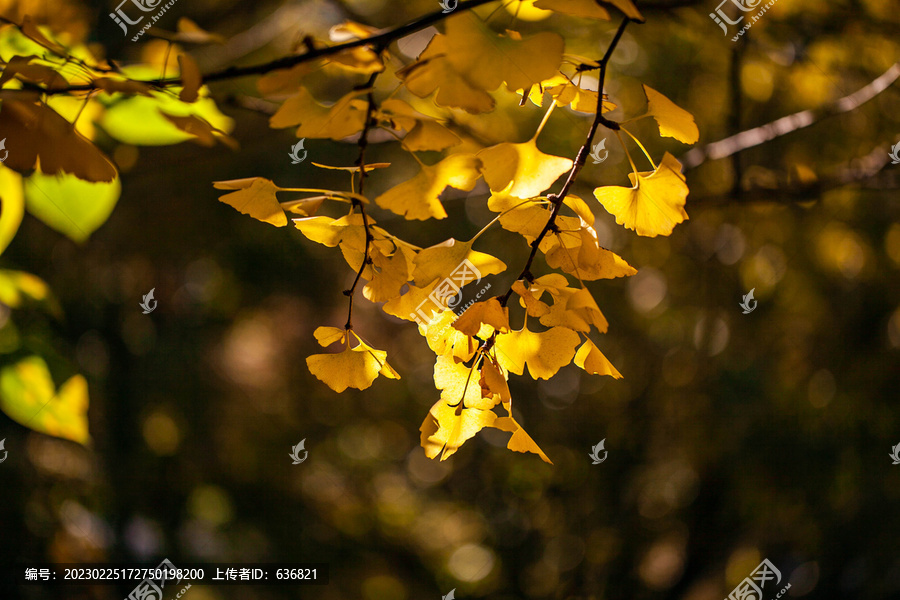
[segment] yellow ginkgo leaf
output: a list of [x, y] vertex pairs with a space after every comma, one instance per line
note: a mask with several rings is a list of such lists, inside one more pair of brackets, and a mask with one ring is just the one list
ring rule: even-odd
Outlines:
[[296, 94], [300, 88], [300, 83], [305, 76], [321, 67], [321, 61], [312, 61], [297, 64], [287, 69], [279, 69], [266, 74], [260, 77], [257, 81], [257, 88], [261, 94], [265, 95], [290, 94]]
[[593, 225], [596, 219], [595, 215], [585, 201], [580, 197], [570, 193], [564, 199], [564, 204], [576, 213], [586, 225], [591, 226]]
[[[569, 106], [575, 111], [587, 113], [596, 113], [598, 91], [584, 89], [562, 74], [558, 74], [553, 77], [531, 87], [526, 96], [535, 106], [544, 107], [544, 95], [548, 94], [558, 106]], [[616, 105], [605, 98], [602, 107], [602, 112], [606, 113], [615, 109]], [[569, 60], [579, 60], [581, 57], [569, 56]], [[588, 59], [581, 59], [585, 62], [593, 62]]]
[[[563, 174], [571, 169], [573, 161], [567, 158], [544, 154], [537, 148], [536, 139], [521, 143], [502, 143], [482, 150], [476, 155], [482, 160], [484, 177], [492, 192], [504, 191], [509, 195], [524, 199], [538, 196], [549, 187]], [[506, 189], [511, 182], [513, 187]]]
[[320, 326], [314, 332], [314, 336], [319, 344], [323, 347], [327, 347], [336, 342], [343, 341], [346, 334], [346, 330], [334, 327]]
[[481, 161], [472, 154], [455, 154], [445, 158], [433, 166], [422, 165], [420, 170], [413, 178], [390, 189], [375, 199], [376, 204], [408, 219], [425, 220], [429, 218], [443, 219], [448, 216], [439, 198], [442, 192], [448, 187], [469, 191], [473, 189], [480, 176]]
[[498, 298], [492, 298], [486, 301], [477, 302], [470, 306], [453, 324], [453, 328], [472, 337], [478, 334], [483, 324], [489, 325], [493, 330], [505, 333], [509, 331], [508, 308], [501, 306]]
[[546, 314], [550, 311], [550, 307], [533, 294], [530, 288], [520, 281], [516, 281], [511, 287], [521, 298], [521, 303], [526, 309], [528, 315], [534, 317], [540, 317]]
[[577, 366], [583, 369], [590, 374], [604, 375], [608, 375], [621, 380], [622, 376], [618, 371], [589, 338], [579, 349], [575, 355], [574, 362]]
[[490, 397], [486, 398], [482, 396], [479, 371], [460, 362], [450, 355], [442, 355], [437, 357], [434, 370], [434, 382], [436, 388], [442, 390], [441, 399], [448, 404], [457, 406], [461, 401], [464, 408], [474, 408], [482, 410], [489, 410], [499, 402]]
[[394, 129], [402, 129], [408, 132], [402, 141], [403, 147], [410, 152], [426, 151], [440, 151], [461, 143], [461, 139], [451, 131], [433, 119], [415, 111], [409, 104], [401, 100], [392, 98], [384, 101], [380, 107], [380, 116], [392, 123]]
[[11, 418], [21, 424], [41, 433], [74, 441], [84, 445], [90, 442], [87, 414], [89, 400], [87, 382], [82, 375], [71, 376], [57, 391], [45, 361], [37, 356], [30, 356], [0, 370], [0, 408]]
[[579, 338], [578, 334], [566, 327], [554, 327], [543, 332], [533, 332], [525, 328], [521, 330], [498, 335], [494, 346], [498, 363], [505, 369], [522, 376], [526, 365], [533, 379], [550, 379], [561, 368], [572, 361]]
[[[459, 274], [459, 278], [455, 282], [459, 288], [463, 278], [467, 279], [466, 283], [480, 278], [484, 276], [503, 272], [506, 268], [505, 263], [488, 254], [472, 250], [474, 240], [462, 241], [451, 238], [443, 242], [422, 250], [416, 255], [413, 277], [416, 286], [422, 287], [436, 280], [449, 277], [453, 274]], [[472, 267], [478, 271], [473, 273]]]
[[[492, 426], [497, 419], [497, 414], [490, 410], [482, 410], [475, 408], [464, 408], [462, 404], [454, 407], [450, 405], [442, 399], [435, 403], [431, 408], [420, 428], [421, 436], [420, 441], [426, 455], [430, 458], [436, 458], [439, 454], [442, 461], [454, 454], [462, 444], [473, 437], [483, 428]], [[474, 381], [474, 386], [479, 390], [478, 381]]]
[[483, 397], [496, 397], [509, 411], [511, 399], [511, 395], [506, 377], [501, 371], [500, 367], [495, 363], [491, 357], [487, 357], [481, 367], [481, 377], [480, 382]]
[[600, 333], [605, 333], [608, 328], [608, 323], [606, 319], [603, 315], [590, 292], [587, 288], [581, 288], [567, 298], [565, 302], [565, 308], [569, 311], [574, 312], [580, 316], [588, 323], [594, 326]]
[[460, 108], [470, 113], [481, 113], [493, 110], [495, 102], [491, 95], [468, 82], [463, 73], [457, 72], [448, 59], [448, 44], [446, 35], [436, 34], [416, 61], [397, 71], [397, 76], [403, 80], [408, 90], [414, 95], [424, 98], [437, 91], [434, 101], [438, 106], [445, 107]]
[[506, 417], [498, 417], [491, 426], [513, 434], [508, 443], [507, 448], [514, 451], [524, 453], [528, 452], [536, 454], [545, 462], [552, 464], [552, 462], [534, 441], [516, 421], [512, 416]]
[[[383, 62], [377, 52], [368, 47], [355, 47], [331, 56], [330, 58], [337, 66], [357, 73], [368, 74], [381, 71], [385, 68]], [[332, 27], [329, 31], [329, 38], [332, 42], [343, 43], [348, 41], [370, 37], [378, 32], [377, 28], [370, 27], [356, 22], [348, 21]]]
[[258, 177], [214, 182], [214, 188], [224, 190], [236, 190], [219, 198], [220, 202], [226, 203], [241, 212], [261, 221], [280, 227], [287, 225], [287, 219], [281, 206], [276, 198], [276, 193], [283, 190], [270, 180]]
[[647, 114], [653, 116], [659, 127], [660, 135], [674, 138], [685, 144], [695, 144], [699, 139], [699, 130], [691, 114], [678, 106], [664, 95], [646, 85], [642, 85], [648, 101]]
[[547, 327], [564, 327], [575, 331], [587, 333], [593, 325], [600, 333], [605, 333], [608, 327], [608, 323], [587, 288], [570, 288], [564, 276], [557, 274], [551, 274], [537, 279], [531, 285], [530, 293], [537, 293], [537, 299], [545, 290], [553, 299], [552, 308], [540, 315], [540, 323]]
[[522, 235], [530, 245], [536, 239], [547, 224], [551, 213], [545, 206], [534, 203], [527, 203], [512, 209], [501, 215], [499, 219], [501, 226], [505, 229]]
[[275, 114], [270, 119], [270, 126], [277, 129], [299, 125], [295, 135], [299, 138], [327, 138], [339, 140], [358, 133], [363, 129], [368, 103], [356, 98], [362, 91], [354, 91], [347, 94], [331, 107], [327, 107], [318, 103], [305, 87], [300, 87], [298, 93], [285, 101]]
[[425, 337], [430, 349], [438, 356], [449, 356], [460, 362], [466, 362], [472, 358], [477, 350], [479, 343], [471, 337], [459, 331], [452, 326], [457, 317], [452, 310], [444, 310], [424, 326], [420, 324], [419, 331]]
[[408, 262], [402, 251], [394, 251], [393, 254], [387, 255], [382, 251], [381, 246], [389, 246], [385, 241], [371, 243], [370, 258], [372, 262], [372, 277], [367, 285], [363, 289], [363, 294], [370, 302], [384, 302], [393, 298], [400, 296], [400, 290], [409, 278]]
[[560, 269], [585, 281], [614, 278], [634, 275], [637, 271], [615, 253], [599, 246], [596, 231], [579, 218], [557, 217], [557, 231], [544, 238], [539, 247], [545, 254], [548, 265], [555, 269]]
[[555, 75], [562, 60], [564, 45], [563, 37], [551, 32], [542, 32], [524, 39], [515, 32], [499, 35], [491, 30], [473, 13], [466, 11], [448, 19], [446, 27], [447, 47], [447, 59], [456, 71], [461, 74], [476, 88], [488, 91], [496, 90], [504, 81], [510, 91], [526, 89]]
[[[348, 338], [344, 351], [338, 353], [310, 355], [306, 360], [310, 372], [336, 392], [340, 393], [349, 387], [361, 390], [369, 388], [379, 374], [391, 379], [400, 379], [399, 375], [386, 361], [386, 352], [372, 348], [354, 334], [359, 344], [351, 349]], [[329, 333], [333, 336], [333, 332], [322, 333], [323, 339], [327, 339]]]
[[58, 314], [61, 309], [57, 301], [46, 282], [37, 276], [27, 272], [14, 270], [0, 269], [0, 303], [10, 308], [19, 308], [28, 303], [33, 302], [46, 307], [51, 313]]
[[654, 237], [658, 235], [670, 235], [676, 225], [689, 218], [684, 208], [689, 189], [681, 172], [681, 163], [668, 152], [654, 172], [628, 173], [634, 188], [614, 186], [596, 188], [593, 193], [607, 211], [615, 216], [617, 223], [635, 231], [642, 236]]
[[424, 286], [420, 287], [410, 284], [406, 293], [385, 303], [382, 308], [385, 313], [409, 321], [419, 321], [426, 324], [435, 318], [441, 311], [443, 307], [427, 300], [439, 281], [435, 280]]
[[611, 19], [609, 13], [594, 0], [538, 0], [534, 3], [536, 7], [561, 13], [581, 17], [607, 20]]

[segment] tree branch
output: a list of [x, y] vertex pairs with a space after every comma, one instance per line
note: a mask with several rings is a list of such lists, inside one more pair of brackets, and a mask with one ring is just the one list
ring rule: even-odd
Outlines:
[[900, 63], [896, 63], [879, 77], [854, 93], [839, 99], [816, 110], [810, 109], [786, 116], [762, 126], [736, 134], [724, 139], [689, 151], [680, 159], [686, 170], [697, 167], [708, 159], [712, 160], [724, 158], [800, 129], [808, 127], [828, 117], [852, 111], [873, 98], [891, 86], [900, 76]]
[[[364, 189], [364, 184], [367, 174], [365, 170], [365, 153], [368, 143], [368, 135], [374, 120], [375, 102], [373, 92], [374, 84], [380, 72], [374, 72], [361, 89], [367, 89], [367, 107], [363, 129], [358, 140], [359, 152], [357, 163], [360, 169], [360, 176], [358, 193], [362, 196]], [[365, 241], [363, 261], [349, 290], [343, 292], [349, 297], [348, 318], [345, 327], [346, 331], [352, 329], [352, 313], [355, 290], [366, 267], [370, 263], [369, 250], [373, 237], [369, 229], [368, 218], [365, 211], [364, 205], [360, 200], [352, 198], [352, 207], [359, 210], [363, 221]]]
[[[285, 69], [321, 58], [327, 57], [354, 48], [371, 45], [384, 48], [394, 41], [445, 19], [458, 11], [464, 11], [496, 0], [464, 0], [458, 3], [457, 9], [450, 13], [439, 11], [426, 15], [408, 23], [369, 37], [350, 41], [332, 46], [312, 48], [301, 54], [284, 57], [265, 63], [243, 67], [230, 67], [204, 75], [202, 79], [203, 83], [228, 80], [254, 75], [262, 75], [276, 70]], [[50, 90], [37, 85], [31, 88], [44, 94], [51, 95], [75, 92], [89, 92], [98, 89], [95, 84], [91, 83]], [[133, 80], [157, 87], [167, 87], [181, 84], [180, 76], [163, 80], [155, 80], [149, 81]]]
[[738, 196], [733, 193], [717, 194], [692, 198], [692, 203], [708, 205], [731, 203], [736, 201], [741, 204], [759, 202], [785, 204], [790, 204], [815, 201], [820, 199], [823, 193], [838, 188], [850, 185], [858, 185], [864, 189], [881, 190], [894, 190], [900, 188], [900, 172], [884, 169], [889, 163], [889, 148], [879, 147], [863, 157], [855, 158], [830, 169], [815, 181], [808, 182], [798, 181], [794, 178], [783, 178], [777, 187], [762, 185], [753, 186], [747, 189], [742, 189]]
[[[531, 244], [531, 251], [523, 269], [516, 281], [523, 279], [532, 280], [530, 269], [535, 258], [540, 244], [547, 234], [555, 228], [555, 222], [563, 202], [584, 164], [589, 153], [596, 132], [601, 124], [612, 130], [619, 130], [619, 124], [602, 117], [603, 94], [607, 65], [631, 18], [624, 18], [600, 63], [600, 71], [598, 87], [598, 96], [596, 112], [584, 144], [580, 149], [561, 191], [557, 194], [549, 194], [548, 199], [554, 204], [547, 222], [536, 239]], [[506, 292], [500, 299], [501, 306], [506, 306], [513, 291], [512, 286]]]

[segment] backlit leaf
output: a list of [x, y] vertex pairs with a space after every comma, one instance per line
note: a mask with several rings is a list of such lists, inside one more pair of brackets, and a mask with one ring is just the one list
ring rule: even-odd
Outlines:
[[509, 332], [508, 308], [501, 306], [498, 298], [492, 298], [486, 301], [476, 302], [471, 306], [454, 322], [453, 327], [466, 335], [473, 336], [478, 334], [483, 324], [488, 325], [496, 331]]
[[483, 398], [480, 383], [480, 373], [472, 367], [467, 367], [463, 362], [457, 362], [452, 355], [438, 355], [434, 370], [434, 382], [436, 388], [442, 390], [441, 399], [448, 404], [456, 405], [462, 401], [465, 408], [475, 408], [489, 411], [496, 403], [492, 398]]
[[225, 190], [236, 190], [219, 198], [220, 202], [226, 203], [241, 212], [261, 221], [280, 227], [287, 225], [287, 219], [281, 206], [276, 198], [276, 193], [283, 190], [270, 180], [258, 177], [244, 179], [214, 182], [214, 188]]
[[[420, 441], [426, 455], [430, 458], [435, 458], [440, 454], [440, 460], [445, 460], [456, 452], [462, 444], [472, 437], [485, 427], [490, 427], [497, 419], [497, 414], [490, 410], [482, 410], [475, 408], [464, 408], [462, 404], [455, 407], [450, 406], [442, 399], [433, 405], [420, 428], [421, 435]], [[476, 390], [479, 385], [475, 382]]]
[[498, 335], [495, 344], [497, 361], [503, 368], [522, 376], [526, 365], [533, 379], [550, 379], [561, 368], [570, 363], [575, 353], [575, 348], [580, 340], [578, 334], [566, 327], [554, 327], [543, 332], [534, 332], [524, 328], [520, 330]]
[[[112, 101], [99, 120], [99, 124], [110, 136], [124, 143], [139, 146], [151, 146], [176, 144], [195, 138], [194, 134], [185, 132], [163, 115], [184, 117], [193, 115], [208, 123], [210, 127], [227, 134], [233, 130], [234, 121], [219, 111], [214, 101], [208, 97], [201, 97], [192, 103], [183, 102], [174, 94], [152, 91], [149, 96], [139, 95], [118, 98]], [[145, 68], [131, 68], [124, 71], [129, 77], [150, 79], [159, 74]]]
[[299, 138], [327, 138], [339, 140], [360, 132], [364, 125], [367, 106], [366, 102], [356, 98], [361, 92], [355, 91], [346, 95], [333, 105], [328, 107], [318, 103], [305, 87], [300, 87], [298, 93], [285, 101], [275, 114], [269, 119], [270, 126], [277, 129], [299, 125], [295, 135]]
[[563, 37], [551, 32], [542, 32], [523, 39], [515, 32], [499, 35], [492, 31], [473, 13], [467, 11], [449, 18], [446, 26], [447, 48], [447, 58], [456, 72], [461, 74], [476, 88], [488, 91], [496, 90], [504, 81], [510, 91], [525, 89], [555, 75], [562, 60], [564, 45]]
[[[361, 390], [368, 389], [379, 374], [391, 379], [400, 379], [399, 375], [386, 361], [387, 352], [372, 348], [356, 336], [358, 344], [351, 349], [348, 339], [344, 350], [338, 353], [310, 355], [306, 360], [310, 372], [336, 392], [340, 393], [349, 387]], [[324, 334], [323, 339], [328, 339]]]
[[106, 222], [117, 203], [121, 192], [121, 185], [118, 176], [109, 182], [100, 182], [94, 183], [80, 179], [72, 175], [52, 176], [46, 175], [38, 171], [25, 179], [24, 190], [26, 210], [48, 226], [77, 242], [84, 242], [95, 231]]
[[647, 114], [652, 116], [658, 123], [660, 134], [667, 137], [672, 137], [685, 144], [695, 144], [699, 139], [699, 130], [691, 114], [678, 106], [667, 97], [646, 85], [642, 85], [648, 101]]
[[620, 379], [623, 377], [612, 364], [589, 338], [579, 349], [575, 355], [574, 362], [577, 366], [583, 369], [590, 374], [605, 375], [611, 376], [615, 379]]
[[465, 74], [457, 71], [448, 58], [450, 52], [447, 37], [441, 34], [436, 34], [416, 61], [397, 71], [397, 76], [403, 80], [407, 88], [412, 94], [424, 98], [437, 91], [434, 101], [437, 106], [459, 108], [471, 113], [489, 112], [494, 108], [495, 102], [491, 95], [469, 82]]
[[[571, 169], [573, 161], [567, 158], [545, 154], [538, 150], [535, 139], [522, 143], [502, 143], [482, 150], [476, 155], [482, 161], [484, 177], [493, 192], [505, 191], [509, 195], [524, 199], [538, 196], [552, 185], [563, 174]], [[511, 183], [512, 187], [507, 189]]]
[[534, 441], [516, 421], [511, 415], [507, 417], [499, 417], [493, 422], [493, 427], [509, 432], [513, 434], [507, 444], [507, 448], [517, 452], [537, 454], [543, 461], [553, 465], [552, 462]]
[[13, 365], [5, 367], [0, 372], [0, 408], [12, 419], [23, 425], [41, 433], [74, 441], [84, 445], [90, 442], [87, 417], [88, 401], [88, 386], [83, 376], [75, 375], [69, 379], [57, 390], [45, 361], [37, 356], [30, 356]]
[[416, 256], [413, 278], [417, 286], [422, 287], [438, 279], [442, 279], [450, 275], [460, 267], [464, 260], [468, 260], [479, 272], [481, 276], [500, 273], [506, 269], [506, 264], [491, 255], [472, 250], [474, 240], [466, 241], [461, 241], [452, 238], [423, 250]]
[[5, 250], [14, 237], [21, 223], [24, 213], [24, 195], [21, 175], [0, 165], [0, 255]]
[[420, 170], [413, 178], [394, 187], [375, 199], [376, 204], [408, 219], [425, 220], [429, 218], [443, 219], [448, 216], [439, 199], [441, 194], [448, 186], [465, 191], [471, 191], [480, 177], [481, 160], [470, 154], [455, 154], [449, 156], [432, 166], [422, 165]]
[[660, 235], [670, 235], [676, 225], [689, 218], [684, 208], [689, 189], [682, 174], [680, 162], [667, 152], [656, 170], [652, 172], [628, 173], [634, 188], [614, 186], [596, 188], [593, 193], [607, 211], [614, 215], [617, 223], [636, 231], [639, 235], [653, 237]]

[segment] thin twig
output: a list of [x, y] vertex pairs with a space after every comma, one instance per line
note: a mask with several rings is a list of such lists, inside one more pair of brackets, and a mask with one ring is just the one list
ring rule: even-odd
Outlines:
[[[360, 176], [358, 193], [362, 196], [364, 189], [364, 183], [367, 176], [364, 157], [368, 142], [367, 135], [374, 121], [374, 113], [376, 104], [374, 98], [373, 90], [375, 82], [380, 72], [374, 72], [361, 89], [367, 89], [367, 107], [363, 129], [358, 140], [359, 154], [357, 161]], [[373, 237], [369, 229], [368, 221], [363, 202], [353, 197], [352, 204], [354, 210], [358, 208], [362, 217], [365, 237], [364, 258], [350, 289], [344, 292], [349, 298], [348, 317], [345, 327], [346, 331], [352, 329], [352, 317], [353, 303], [355, 290], [367, 265], [370, 261], [369, 250]], [[382, 52], [384, 48], [378, 48], [378, 54]]]
[[[454, 14], [491, 2], [496, 0], [464, 0], [458, 3], [457, 9], [450, 13], [436, 11], [405, 24], [372, 36], [326, 47], [309, 48], [305, 53], [280, 58], [266, 63], [242, 67], [230, 67], [201, 76], [205, 83], [228, 80], [253, 75], [262, 75], [273, 71], [290, 68], [297, 65], [337, 54], [344, 51], [363, 46], [373, 46], [385, 48], [394, 41], [441, 21]], [[51, 90], [38, 86], [32, 86], [38, 91], [50, 95], [64, 93], [90, 91], [97, 87], [92, 83]], [[134, 80], [142, 83], [164, 87], [182, 84], [180, 77], [163, 80], [154, 80], [150, 81]]]
[[852, 111], [884, 91], [900, 79], [900, 63], [895, 63], [885, 73], [854, 93], [839, 99], [820, 108], [801, 111], [781, 118], [767, 124], [736, 134], [724, 139], [691, 150], [680, 159], [686, 170], [697, 167], [708, 159], [714, 160], [724, 158], [747, 149], [757, 146], [776, 138], [812, 125], [828, 117]]
[[[620, 25], [603, 58], [599, 60], [600, 66], [597, 107], [595, 115], [585, 141], [578, 153], [564, 185], [560, 192], [556, 194], [550, 194], [548, 198], [553, 206], [547, 222], [536, 239], [531, 244], [531, 251], [523, 269], [516, 281], [524, 279], [530, 281], [534, 280], [530, 271], [540, 244], [547, 234], [556, 228], [555, 222], [563, 203], [583, 166], [590, 151], [595, 134], [601, 124], [612, 130], [619, 130], [619, 124], [602, 116], [603, 100], [603, 92], [607, 66], [612, 54], [619, 42], [630, 19], [626, 17]], [[501, 306], [506, 306], [513, 291], [512, 286], [506, 292], [500, 299]]]

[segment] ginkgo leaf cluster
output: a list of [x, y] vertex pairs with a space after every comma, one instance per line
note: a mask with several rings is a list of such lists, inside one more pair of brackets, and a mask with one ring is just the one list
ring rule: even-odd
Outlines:
[[[599, 207], [613, 215], [617, 223], [642, 236], [668, 235], [686, 218], [688, 187], [675, 156], [665, 152], [658, 163], [626, 126], [637, 119], [653, 118], [661, 135], [690, 145], [700, 138], [692, 116], [656, 89], [643, 85], [647, 108], [621, 105], [604, 94], [605, 60], [567, 54], [564, 36], [550, 31], [517, 32], [488, 13], [462, 10], [447, 16], [419, 54], [407, 62], [375, 28], [351, 21], [331, 27], [326, 39], [304, 38], [306, 49], [330, 49], [309, 60], [284, 61], [255, 79], [261, 102], [275, 104], [267, 122], [273, 130], [291, 130], [298, 139], [356, 144], [359, 160], [341, 165], [305, 164], [305, 177], [316, 168], [345, 171], [348, 184], [340, 189], [287, 186], [269, 174], [215, 181], [221, 202], [258, 221], [280, 228], [290, 225], [307, 240], [339, 251], [353, 277], [345, 325], [318, 327], [313, 335], [325, 351], [307, 357], [309, 372], [335, 392], [369, 389], [378, 377], [400, 379], [388, 361], [388, 352], [365, 340], [352, 323], [356, 291], [390, 315], [414, 323], [434, 358], [434, 385], [440, 393], [421, 426], [421, 443], [428, 457], [446, 459], [485, 427], [509, 433], [508, 448], [550, 460], [513, 415], [510, 374], [546, 380], [571, 365], [590, 374], [622, 378], [596, 339], [611, 327], [587, 283], [632, 276], [638, 271], [622, 257], [601, 245], [595, 223]], [[0, 217], [0, 251], [15, 235], [25, 209], [81, 242], [106, 219], [118, 196], [118, 170], [97, 142], [103, 138], [138, 146], [192, 142], [208, 148], [220, 144], [238, 151], [231, 120], [220, 112], [195, 58], [183, 48], [224, 42], [224, 38], [181, 19], [175, 32], [157, 31], [146, 47], [145, 64], [115, 65], [94, 57], [86, 47], [67, 47], [28, 20], [0, 26], [0, 50], [6, 59], [0, 78], [0, 130], [17, 150], [0, 169], [4, 187]], [[470, 193], [480, 182], [489, 192], [484, 202], [497, 216], [468, 240], [445, 235], [422, 248], [393, 234], [383, 223], [448, 219], [449, 189]], [[56, 392], [36, 359], [4, 372], [5, 387], [18, 390], [27, 383], [59, 407], [56, 434], [86, 441], [78, 426], [87, 391], [75, 377]], [[630, 186], [604, 185], [578, 197], [572, 190], [600, 124], [615, 132], [631, 164]], [[83, 186], [107, 186], [99, 210], [85, 212], [73, 227], [55, 221], [29, 193], [37, 177], [57, 176], [74, 180], [67, 189], [87, 193]], [[484, 140], [471, 135], [460, 123], [509, 104], [511, 98], [523, 114], [544, 117], [530, 138]], [[645, 19], [631, 0], [537, 0], [533, 6], [570, 18], [608, 21], [618, 11], [628, 23]], [[542, 132], [556, 109], [581, 116], [587, 136], [583, 147], [564, 152]], [[520, 262], [511, 268], [480, 241], [492, 225], [505, 230], [511, 247], [521, 250]], [[464, 295], [477, 285], [498, 290], [458, 312]], [[411, 166], [412, 175], [398, 181], [393, 158], [383, 163], [388, 148]], [[616, 109], [634, 117], [613, 125], [606, 116]], [[374, 145], [368, 137], [374, 131], [396, 142]], [[634, 151], [648, 160], [651, 169], [638, 170]], [[585, 73], [600, 71], [601, 90]], [[381, 192], [371, 195], [367, 181], [379, 181]], [[352, 40], [352, 47], [332, 47]]]

